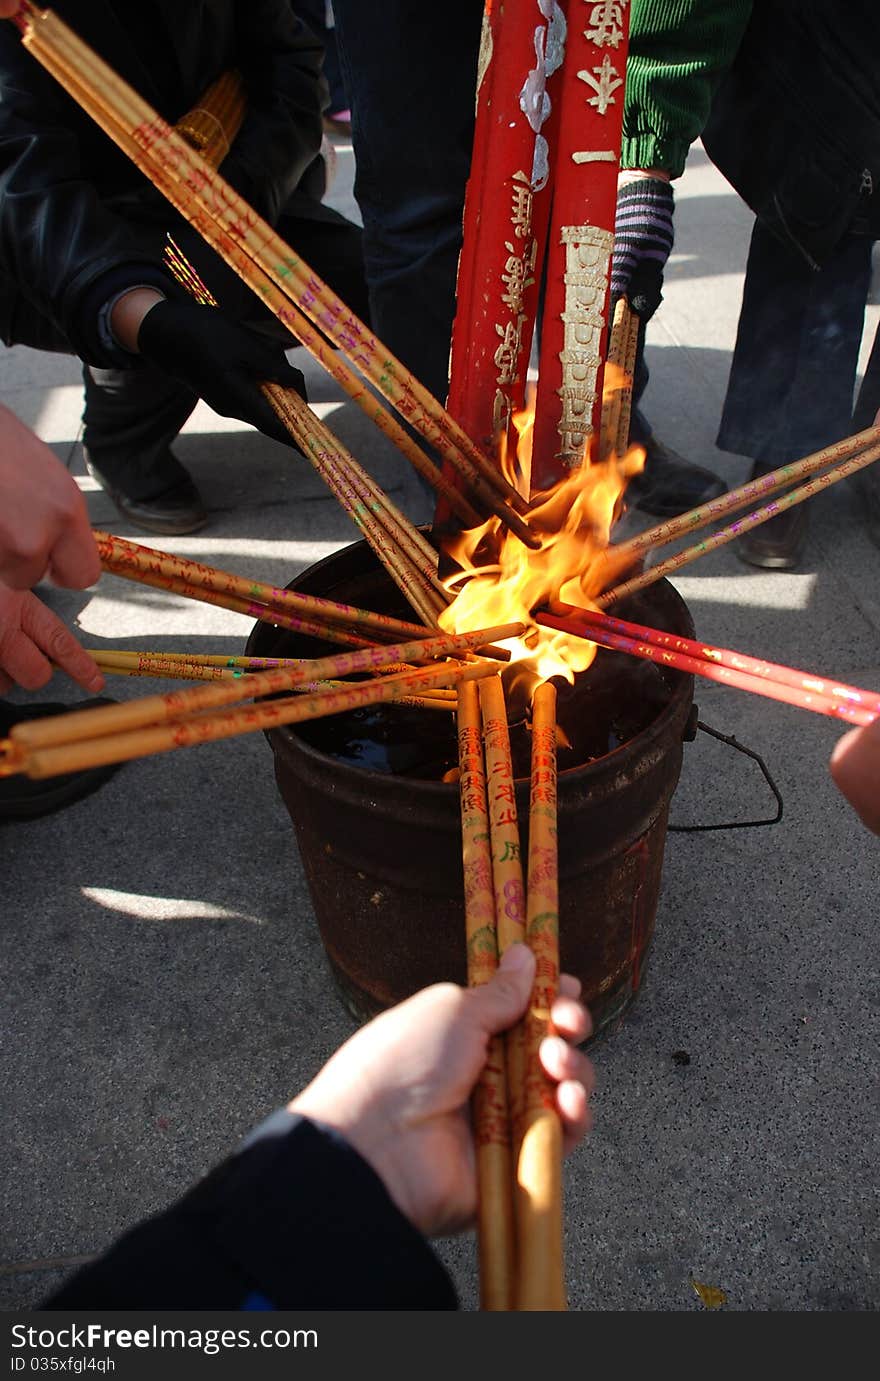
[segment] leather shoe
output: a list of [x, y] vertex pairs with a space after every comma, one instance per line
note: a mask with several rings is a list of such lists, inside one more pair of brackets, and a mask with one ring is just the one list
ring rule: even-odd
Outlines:
[[[38, 818], [52, 813], [94, 792], [118, 770], [121, 764], [112, 764], [45, 779], [33, 780], [23, 775], [0, 779], [0, 823]], [[101, 697], [83, 701], [73, 706], [57, 703], [30, 705], [15, 705], [8, 702], [0, 702], [0, 737], [6, 737], [11, 726], [20, 722], [63, 713], [69, 710], [87, 709], [118, 703], [109, 698]]]
[[805, 539], [808, 523], [807, 507], [803, 503], [785, 510], [778, 516], [756, 527], [739, 539], [737, 546], [737, 554], [746, 564], [767, 569], [790, 569], [797, 565]]
[[182, 535], [197, 531], [207, 524], [208, 515], [200, 495], [193, 481], [187, 477], [159, 495], [146, 499], [132, 499], [114, 487], [93, 464], [88, 455], [84, 454], [85, 467], [89, 474], [111, 498], [122, 516], [141, 529], [163, 535]]
[[718, 497], [727, 491], [727, 486], [713, 472], [689, 462], [653, 435], [644, 444], [646, 455], [644, 471], [630, 480], [626, 492], [627, 501], [650, 515], [662, 518], [671, 518]]

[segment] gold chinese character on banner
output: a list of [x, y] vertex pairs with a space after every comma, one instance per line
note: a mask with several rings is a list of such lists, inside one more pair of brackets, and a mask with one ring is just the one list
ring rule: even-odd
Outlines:
[[524, 239], [529, 236], [531, 229], [533, 194], [531, 184], [525, 172], [519, 171], [513, 177], [511, 220], [516, 238]]
[[522, 343], [522, 333], [525, 317], [521, 314], [515, 322], [509, 322], [503, 327], [496, 323], [495, 329], [502, 342], [497, 349], [493, 358], [499, 372], [496, 382], [501, 386], [513, 383], [518, 379], [518, 364]]
[[601, 65], [589, 70], [580, 70], [576, 76], [591, 87], [595, 94], [587, 100], [589, 105], [596, 107], [598, 114], [605, 115], [610, 104], [616, 104], [613, 93], [624, 81], [606, 53]]
[[509, 253], [501, 277], [506, 291], [502, 296], [501, 301], [510, 308], [514, 314], [520, 314], [523, 309], [523, 295], [526, 289], [534, 283], [534, 277], [529, 275], [534, 268], [536, 259], [537, 245], [533, 239], [530, 249], [521, 256], [517, 255], [511, 242], [505, 242], [505, 247]]
[[599, 47], [606, 46], [617, 48], [623, 36], [623, 12], [626, 0], [603, 0], [603, 3], [591, 4], [589, 23], [592, 27], [584, 31], [584, 36]]

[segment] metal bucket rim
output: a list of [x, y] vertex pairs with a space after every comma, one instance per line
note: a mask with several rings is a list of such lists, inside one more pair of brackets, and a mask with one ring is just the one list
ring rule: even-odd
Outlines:
[[[587, 763], [559, 770], [559, 780], [571, 781], [579, 774], [588, 779], [592, 775], [604, 775], [624, 765], [629, 757], [648, 751], [653, 740], [662, 736], [672, 718], [681, 713], [682, 701], [692, 701], [694, 677], [692, 673], [676, 672], [678, 683], [673, 689], [668, 703], [650, 724], [615, 749]], [[388, 774], [347, 762], [310, 745], [296, 731], [297, 725], [279, 725], [264, 732], [275, 754], [276, 744], [293, 747], [316, 764], [329, 762], [372, 783], [397, 779]], [[309, 566], [291, 581], [286, 588], [295, 590], [304, 576], [312, 576], [344, 555], [355, 560], [359, 551], [374, 556], [368, 543], [360, 541], [341, 548]], [[415, 777], [407, 779], [412, 788], [428, 796], [435, 795], [441, 797], [458, 792], [457, 782], [437, 782]], [[671, 582], [664, 578], [656, 582], [657, 587], [671, 593], [689, 619], [690, 611], [682, 596]], [[262, 629], [271, 626], [258, 621], [253, 626], [246, 642], [246, 649], [250, 650], [252, 640], [259, 638]], [[515, 778], [515, 784], [528, 784], [528, 775]]]

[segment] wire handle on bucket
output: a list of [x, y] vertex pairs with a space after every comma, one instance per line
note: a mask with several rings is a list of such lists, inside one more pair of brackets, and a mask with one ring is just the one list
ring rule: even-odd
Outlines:
[[731, 829], [770, 826], [779, 823], [783, 817], [784, 806], [782, 796], [764, 760], [758, 753], [742, 744], [734, 736], [722, 734], [697, 718], [696, 728], [753, 759], [758, 765], [777, 802], [777, 810], [775, 816], [762, 819], [734, 822], [688, 825], [668, 825], [668, 832], [700, 832]]

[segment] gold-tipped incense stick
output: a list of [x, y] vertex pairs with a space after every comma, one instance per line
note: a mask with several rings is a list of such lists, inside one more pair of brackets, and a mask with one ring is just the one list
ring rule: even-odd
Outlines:
[[[473, 1094], [473, 1111], [478, 1187], [478, 1246], [481, 1308], [485, 1311], [511, 1311], [515, 1303], [516, 1270], [512, 1188], [511, 1137], [504, 1038], [497, 1036], [490, 1039], [485, 1067]], [[479, 694], [475, 684], [463, 682], [458, 691], [458, 730], [463, 864], [468, 983], [473, 986], [488, 982], [498, 965], [496, 914]]]
[[532, 700], [532, 752], [531, 756], [526, 938], [537, 963], [531, 1003], [525, 1019], [525, 1090], [516, 1167], [516, 1204], [518, 1248], [517, 1309], [527, 1311], [563, 1311], [567, 1308], [564, 1272], [562, 1198], [562, 1127], [555, 1105], [555, 1091], [543, 1071], [539, 1055], [541, 1042], [550, 1031], [550, 1013], [559, 985], [556, 694], [553, 684], [544, 682], [537, 687]]
[[138, 544], [96, 529], [94, 535], [102, 563], [116, 575], [143, 583], [143, 576], [151, 573], [185, 584], [189, 589], [201, 588], [235, 596], [281, 612], [289, 612], [326, 623], [370, 631], [374, 635], [390, 639], [426, 636], [428, 631], [417, 624], [346, 604], [277, 587], [153, 548]]
[[440, 657], [457, 656], [498, 640], [519, 636], [525, 627], [519, 622], [470, 633], [438, 636], [390, 646], [379, 646], [325, 657], [293, 667], [250, 673], [229, 685], [198, 686], [191, 689], [134, 700], [127, 703], [69, 712], [13, 725], [9, 735], [14, 746], [33, 749], [114, 734], [180, 719], [244, 699], [290, 691], [308, 680], [334, 678], [378, 670], [395, 662], [421, 662]]
[[743, 535], [787, 510], [807, 500], [826, 488], [880, 459], [880, 443], [844, 461], [822, 474], [814, 474], [804, 483], [721, 529], [703, 540], [595, 597], [594, 602], [601, 610], [608, 607]]
[[[498, 673], [492, 663], [479, 660], [468, 663], [446, 662], [386, 677], [379, 677], [320, 692], [231, 709], [219, 709], [125, 731], [61, 742], [51, 747], [30, 747], [12, 739], [0, 744], [0, 777], [22, 772], [35, 780], [156, 754], [352, 710], [387, 701], [396, 701], [431, 687], [452, 685]], [[232, 690], [238, 699], [248, 676], [230, 686], [221, 684], [174, 693], [161, 699], [168, 701], [201, 694], [212, 695]]]

